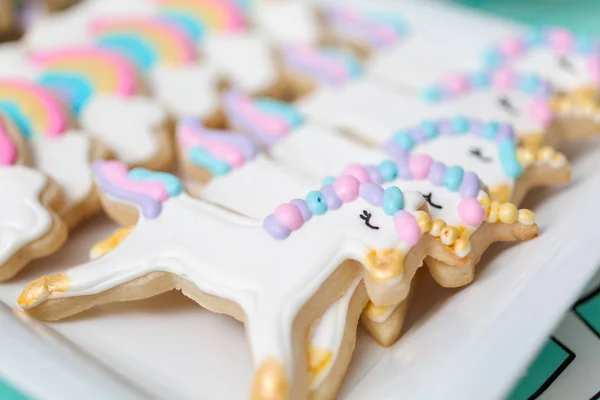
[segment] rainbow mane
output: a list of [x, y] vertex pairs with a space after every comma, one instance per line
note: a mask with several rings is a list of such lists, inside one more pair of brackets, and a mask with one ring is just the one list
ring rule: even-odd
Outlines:
[[34, 134], [52, 136], [56, 136], [65, 131], [68, 126], [68, 118], [58, 100], [46, 89], [34, 83], [20, 80], [0, 80], [0, 111], [16, 125], [26, 138], [31, 138]]
[[239, 134], [208, 129], [195, 120], [185, 120], [178, 126], [177, 137], [189, 161], [194, 164], [208, 169], [215, 176], [221, 176], [229, 173], [232, 169], [240, 167], [248, 161], [256, 156], [257, 150], [253, 141], [246, 137]]
[[71, 48], [40, 54], [33, 57], [33, 62], [44, 70], [39, 78], [39, 83], [64, 97], [73, 109], [75, 115], [78, 115], [89, 99], [97, 94], [112, 94], [127, 96], [134, 94], [137, 90], [137, 79], [136, 72], [128, 61], [116, 52], [96, 47], [81, 47], [77, 48]]
[[450, 75], [440, 83], [427, 87], [421, 91], [421, 97], [425, 102], [436, 103], [465, 95], [472, 91], [481, 90], [492, 88], [499, 91], [518, 90], [532, 97], [532, 102], [529, 111], [531, 117], [545, 126], [553, 119], [553, 112], [550, 103], [552, 92], [550, 83], [532, 74], [522, 74], [506, 68], [492, 71], [483, 71], [470, 74], [462, 73], [457, 73]]
[[93, 29], [98, 46], [116, 51], [129, 59], [139, 68], [144, 71], [148, 70], [158, 64], [177, 66], [185, 65], [194, 61], [197, 55], [193, 41], [186, 33], [176, 25], [156, 18], [134, 18], [110, 19], [95, 22]]
[[332, 29], [341, 36], [351, 40], [355, 40], [366, 43], [371, 47], [378, 49], [387, 47], [395, 43], [405, 32], [405, 24], [399, 16], [392, 14], [374, 13], [364, 12], [349, 8], [334, 6], [326, 10], [326, 18]]
[[184, 30], [197, 42], [211, 32], [237, 32], [246, 27], [245, 15], [242, 7], [233, 0], [161, 0], [161, 15], [167, 20], [174, 23]]
[[225, 114], [234, 126], [245, 132], [247, 132], [262, 143], [268, 146], [273, 144], [285, 136], [293, 129], [299, 126], [303, 123], [303, 119], [299, 112], [289, 104], [266, 98], [253, 99], [233, 90], [231, 90], [224, 95], [224, 106]]
[[12, 139], [9, 135], [4, 119], [0, 117], [0, 166], [6, 166], [13, 165], [16, 161], [18, 155], [18, 151], [16, 146]]
[[94, 163], [93, 168], [97, 183], [106, 194], [120, 200], [133, 203], [139, 206], [144, 216], [151, 219], [156, 218], [162, 210], [162, 203], [166, 201], [171, 197], [176, 197], [182, 192], [183, 188], [181, 183], [178, 178], [170, 174], [162, 172], [154, 172], [141, 168], [137, 168], [129, 171], [126, 165], [118, 161], [98, 161]]
[[[414, 173], [410, 167], [410, 152], [420, 143], [448, 135], [463, 135], [468, 134], [496, 142], [498, 145], [499, 157], [504, 173], [515, 180], [523, 173], [523, 168], [517, 159], [517, 148], [514, 140], [515, 134], [510, 124], [494, 122], [483, 122], [463, 117], [453, 117], [455, 118], [432, 121], [424, 121], [418, 126], [398, 132], [388, 141], [383, 144], [383, 149], [396, 161], [398, 168], [398, 176], [404, 179], [412, 179]], [[437, 172], [429, 176], [435, 186], [445, 185], [448, 190], [462, 190], [462, 183], [466, 175], [456, 172], [457, 176], [461, 175], [461, 180], [445, 180], [445, 175], [451, 167], [447, 168], [441, 163], [436, 163], [440, 165], [430, 167]]]
[[284, 49], [283, 55], [286, 65], [293, 70], [306, 74], [315, 78], [322, 83], [333, 85], [339, 85], [347, 82], [360, 76], [362, 72], [362, 68], [358, 59], [347, 53], [331, 48], [319, 48], [308, 46], [290, 46]]
[[583, 56], [588, 58], [588, 66], [592, 79], [596, 82], [600, 82], [600, 39], [594, 38], [587, 36], [576, 36], [571, 31], [564, 29], [548, 29], [546, 30], [533, 30], [526, 34], [511, 37], [499, 42], [499, 43], [485, 51], [484, 56], [484, 61], [487, 67], [496, 68], [507, 64], [522, 57], [531, 51], [537, 48], [546, 47], [555, 51], [559, 54], [574, 54]]

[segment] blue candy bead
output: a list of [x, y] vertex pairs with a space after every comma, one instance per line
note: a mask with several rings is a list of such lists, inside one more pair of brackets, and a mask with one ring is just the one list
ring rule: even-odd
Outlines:
[[326, 213], [328, 208], [326, 203], [322, 196], [322, 194], [318, 191], [311, 191], [306, 198], [306, 204], [311, 213], [315, 215], [322, 215]]
[[398, 171], [395, 161], [387, 160], [380, 163], [379, 168], [380, 173], [384, 182], [390, 182], [396, 179], [398, 175]]
[[416, 142], [414, 138], [411, 133], [405, 132], [399, 132], [394, 135], [394, 141], [399, 145], [405, 150], [407, 151], [411, 151], [414, 147], [416, 144]]
[[464, 171], [462, 167], [458, 166], [452, 166], [447, 168], [444, 174], [443, 181], [444, 185], [449, 191], [454, 192], [458, 191], [462, 182], [463, 174], [464, 176]]
[[391, 216], [395, 215], [398, 211], [402, 210], [404, 206], [404, 197], [402, 192], [397, 186], [392, 186], [384, 190], [384, 192], [382, 204], [384, 212], [388, 215]]
[[425, 134], [425, 136], [429, 139], [436, 138], [439, 134], [439, 128], [437, 123], [430, 121], [425, 121], [421, 123], [420, 128]]
[[487, 122], [483, 124], [482, 129], [482, 136], [487, 139], [491, 140], [495, 139], [497, 135], [499, 130], [500, 124], [497, 122], [491, 121], [493, 122]]
[[453, 132], [459, 134], [466, 133], [469, 131], [470, 127], [470, 122], [467, 118], [463, 117], [455, 117], [451, 119], [451, 125]]

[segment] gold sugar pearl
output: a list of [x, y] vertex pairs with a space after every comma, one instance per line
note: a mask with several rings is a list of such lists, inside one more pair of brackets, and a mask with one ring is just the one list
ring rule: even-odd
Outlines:
[[518, 222], [524, 225], [533, 225], [535, 222], [535, 213], [530, 210], [526, 209], [522, 209], [518, 211]]
[[532, 150], [528, 148], [520, 147], [517, 151], [517, 157], [519, 164], [520, 164], [525, 167], [532, 165], [535, 161], [535, 155], [533, 151]]
[[443, 228], [440, 235], [440, 238], [443, 244], [450, 246], [451, 245], [459, 238], [460, 234], [459, 230], [455, 227], [451, 226], [446, 226], [448, 227]]
[[500, 206], [499, 211], [499, 218], [501, 222], [507, 224], [511, 224], [517, 221], [518, 215], [518, 209], [514, 204], [510, 203], [505, 203]]
[[454, 244], [454, 248], [455, 252], [458, 256], [463, 257], [470, 251], [470, 243], [467, 237], [463, 236], [460, 237], [460, 238], [456, 240]]
[[442, 229], [446, 227], [446, 224], [444, 220], [440, 219], [434, 219], [432, 223], [432, 227], [430, 231], [430, 234], [435, 237], [440, 236]]
[[565, 165], [566, 161], [567, 161], [565, 155], [561, 153], [558, 152], [553, 155], [551, 162], [553, 166], [557, 167]]
[[491, 202], [490, 198], [486, 195], [479, 199], [479, 201], [487, 216], [487, 212], [489, 209]]
[[415, 214], [414, 214], [419, 225], [421, 232], [426, 233], [432, 230], [432, 222], [431, 218], [428, 213], [427, 213], [423, 211], [416, 211]]
[[496, 201], [493, 201], [490, 206], [488, 212], [486, 221], [490, 223], [494, 223], [497, 222], [498, 218], [500, 203]]
[[544, 162], [548, 162], [551, 160], [555, 153], [554, 149], [548, 146], [544, 146], [538, 150], [536, 155], [538, 160]]

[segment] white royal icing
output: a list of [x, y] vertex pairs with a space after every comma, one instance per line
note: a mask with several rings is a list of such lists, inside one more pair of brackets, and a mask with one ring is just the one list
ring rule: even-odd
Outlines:
[[4, 264], [24, 246], [38, 239], [47, 233], [51, 227], [52, 217], [39, 200], [39, 196], [48, 183], [45, 176], [37, 171], [23, 166], [10, 166], [8, 167], [0, 167], [0, 205], [0, 264]]
[[30, 142], [33, 154], [35, 167], [51, 176], [61, 187], [65, 196], [66, 202], [63, 212], [67, 212], [70, 208], [83, 202], [88, 196], [92, 188], [92, 174], [90, 166], [91, 148], [91, 142], [89, 137], [79, 132], [67, 132], [60, 136], [50, 138], [41, 136], [34, 137]]
[[206, 118], [215, 114], [219, 107], [218, 78], [217, 71], [209, 65], [203, 64], [193, 64], [184, 66], [170, 66], [158, 65], [150, 71], [148, 75], [154, 96], [165, 106], [171, 115], [178, 118], [188, 117], [201, 118]]
[[[155, 219], [140, 218], [132, 233], [115, 250], [103, 257], [66, 272], [72, 285], [67, 292], [51, 294], [50, 299], [96, 294], [155, 271], [166, 271], [189, 280], [202, 291], [238, 303], [244, 312], [247, 332], [256, 366], [271, 355], [283, 361], [289, 377], [292, 372], [292, 326], [298, 310], [316, 294], [322, 284], [344, 259], [352, 258], [362, 262], [363, 256], [370, 249], [407, 248], [405, 244], [399, 244], [392, 217], [386, 215], [381, 207], [372, 207], [362, 199], [358, 199], [322, 216], [315, 216], [307, 224], [283, 241], [276, 241], [264, 231], [261, 220], [247, 219], [183, 194], [163, 202], [161, 215]], [[373, 214], [372, 221], [380, 226], [380, 230], [366, 229], [363, 221], [356, 217], [366, 208]], [[404, 193], [407, 211], [414, 212], [421, 202], [419, 193]], [[40, 297], [31, 307], [44, 300]], [[235, 248], [235, 252], [226, 249]]]
[[510, 61], [510, 67], [522, 72], [529, 73], [534, 73], [548, 80], [559, 89], [566, 91], [570, 91], [591, 84], [592, 80], [585, 56], [573, 54], [565, 54], [563, 58], [570, 67], [561, 66], [560, 57], [556, 52], [548, 48], [535, 48], [515, 59]]
[[37, 76], [38, 72], [36, 68], [27, 61], [27, 52], [24, 46], [19, 42], [15, 43], [6, 43], [0, 44], [0, 78], [19, 78], [31, 80]]
[[278, 45], [293, 44], [316, 44], [320, 38], [320, 31], [319, 24], [314, 7], [303, 0], [291, 0], [289, 1], [260, 1], [256, 3], [253, 13], [254, 20], [256, 27], [267, 39]]
[[117, 158], [128, 164], [142, 164], [152, 159], [160, 150], [157, 143], [159, 130], [163, 129], [168, 117], [163, 109], [154, 100], [142, 97], [121, 97], [114, 95], [99, 94], [89, 100], [80, 114], [80, 123], [84, 131], [96, 136], [116, 153]]
[[208, 36], [202, 46], [207, 61], [215, 66], [232, 85], [244, 92], [251, 94], [260, 93], [270, 88], [275, 82], [277, 78], [277, 68], [272, 54], [267, 44], [259, 35], [247, 32], [245, 33], [217, 34]]

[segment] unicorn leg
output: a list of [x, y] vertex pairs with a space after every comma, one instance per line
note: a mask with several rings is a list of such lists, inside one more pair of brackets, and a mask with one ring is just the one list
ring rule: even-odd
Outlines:
[[86, 263], [72, 269], [56, 274], [42, 277], [30, 283], [23, 291], [18, 300], [20, 306], [38, 319], [47, 320], [58, 320], [84, 311], [97, 305], [120, 301], [128, 301], [147, 298], [172, 289], [174, 285], [171, 275], [161, 271], [160, 265], [153, 265], [156, 258], [151, 254], [141, 254], [133, 241], [125, 240], [118, 248], [100, 259]]

